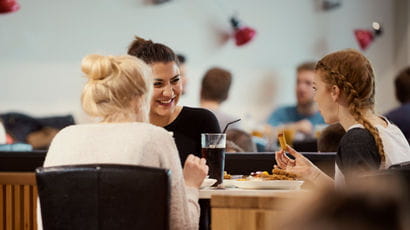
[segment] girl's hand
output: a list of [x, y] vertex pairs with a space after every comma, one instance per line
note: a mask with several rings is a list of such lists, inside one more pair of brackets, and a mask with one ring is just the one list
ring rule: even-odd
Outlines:
[[208, 171], [209, 169], [204, 158], [200, 158], [190, 154], [187, 158], [184, 165], [183, 172], [185, 182], [186, 186], [197, 188], [199, 188], [203, 181], [206, 177], [208, 175]]
[[287, 144], [287, 148], [288, 152], [296, 159], [292, 159], [287, 156], [284, 150], [277, 151], [275, 154], [275, 157], [277, 164], [278, 167], [292, 173], [296, 174], [303, 179], [313, 180], [317, 176], [320, 171], [316, 166], [305, 157], [301, 154], [299, 153], [288, 145]]

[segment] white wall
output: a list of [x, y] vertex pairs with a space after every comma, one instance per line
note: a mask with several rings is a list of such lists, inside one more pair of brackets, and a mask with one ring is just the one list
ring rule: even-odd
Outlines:
[[[397, 70], [408, 64], [410, 47], [408, 41], [410, 29], [407, 0], [343, 0], [340, 8], [325, 13], [318, 6], [319, 0], [177, 0], [159, 5], [148, 5], [147, 1], [127, 0], [54, 0], [19, 0], [22, 8], [16, 13], [0, 15], [0, 112], [16, 110], [35, 115], [48, 115], [70, 113], [82, 118], [79, 98], [84, 80], [81, 76], [80, 63], [82, 57], [90, 53], [97, 53], [118, 55], [126, 53], [126, 49], [133, 36], [137, 35], [167, 44], [176, 51], [186, 54], [188, 58], [189, 78], [188, 94], [182, 98], [181, 103], [194, 106], [198, 105], [198, 94], [200, 78], [207, 68], [215, 65], [231, 69], [235, 76], [229, 101], [224, 105], [224, 109], [242, 117], [249, 116], [261, 121], [278, 104], [294, 103], [294, 69], [300, 62], [317, 59], [329, 52], [345, 48], [359, 48], [353, 36], [353, 30], [357, 28], [369, 28], [372, 21], [380, 21], [384, 27], [384, 34], [373, 43], [365, 53], [373, 63], [377, 76], [377, 111], [384, 112], [397, 105], [394, 97], [392, 79]], [[226, 40], [224, 35], [231, 32], [228, 18], [233, 11], [238, 11], [240, 20], [256, 29], [258, 33], [256, 39], [244, 47], [236, 47], [231, 39]]]
[[396, 65], [399, 69], [404, 68], [410, 64], [410, 0], [396, 0], [395, 9], [396, 14], [395, 17], [395, 32], [394, 51], [395, 55], [394, 60]]

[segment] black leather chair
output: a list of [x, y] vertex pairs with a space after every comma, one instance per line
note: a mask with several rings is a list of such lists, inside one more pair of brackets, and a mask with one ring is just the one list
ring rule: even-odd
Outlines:
[[53, 167], [40, 167], [36, 169], [36, 176], [40, 201], [43, 229], [47, 230], [82, 229], [90, 230], [113, 229], [169, 229], [169, 215], [170, 183], [169, 170], [139, 166], [106, 164], [94, 164], [90, 165], [73, 165]]
[[[389, 174], [393, 174], [400, 177], [402, 180], [403, 184], [405, 184], [407, 188], [408, 193], [410, 193], [410, 161], [406, 161], [398, 164], [391, 165], [387, 171], [391, 173]], [[410, 206], [410, 197], [408, 197], [409, 203]]]

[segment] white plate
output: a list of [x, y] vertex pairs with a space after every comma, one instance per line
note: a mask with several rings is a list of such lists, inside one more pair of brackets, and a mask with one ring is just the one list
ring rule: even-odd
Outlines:
[[205, 178], [200, 187], [200, 188], [204, 188], [209, 187], [216, 183], [217, 180], [215, 179], [206, 178], [206, 180]]
[[224, 179], [223, 182], [223, 186], [226, 187], [236, 187], [234, 183], [236, 180], [237, 179]]
[[303, 183], [303, 181], [283, 180], [263, 180], [265, 181], [258, 180], [254, 180], [242, 181], [234, 180], [229, 182], [239, 188], [246, 189], [287, 189], [291, 190], [300, 189], [300, 188]]

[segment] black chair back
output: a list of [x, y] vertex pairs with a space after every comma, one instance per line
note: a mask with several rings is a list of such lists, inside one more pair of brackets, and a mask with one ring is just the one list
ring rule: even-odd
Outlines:
[[376, 179], [377, 181], [388, 182], [393, 182], [393, 190], [398, 190], [402, 193], [398, 193], [402, 196], [401, 198], [401, 202], [403, 206], [407, 211], [404, 213], [410, 213], [410, 196], [407, 194], [410, 194], [410, 161], [400, 163], [391, 165], [388, 169], [382, 169], [368, 175], [361, 176], [360, 180], [361, 178], [365, 184], [365, 182], [370, 179]]
[[[398, 164], [391, 165], [386, 171], [387, 171], [393, 174], [400, 176], [405, 185], [406, 185], [408, 192], [410, 192], [410, 161], [406, 161]], [[410, 201], [410, 197], [409, 200]], [[408, 203], [410, 204], [410, 202]]]
[[43, 229], [47, 230], [82, 229], [92, 230], [113, 229], [169, 229], [169, 211], [170, 187], [169, 170], [139, 166], [106, 164], [94, 164], [90, 165], [73, 165], [53, 167], [41, 167], [36, 169], [36, 176], [40, 201]]

